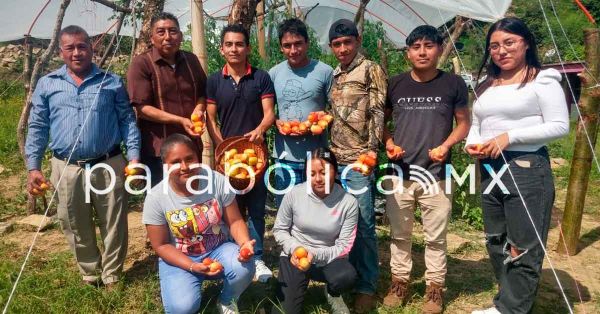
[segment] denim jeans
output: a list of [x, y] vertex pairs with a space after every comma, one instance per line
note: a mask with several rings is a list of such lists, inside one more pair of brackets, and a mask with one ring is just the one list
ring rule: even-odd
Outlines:
[[344, 178], [342, 173], [346, 165], [339, 165], [338, 174], [342, 185], [347, 192], [350, 189], [357, 191], [366, 188], [364, 193], [358, 194], [356, 191], [352, 194], [357, 198], [359, 205], [359, 212], [357, 234], [353, 247], [350, 253], [350, 261], [356, 269], [358, 274], [358, 278], [355, 290], [356, 292], [374, 295], [376, 291], [379, 270], [378, 261], [377, 239], [375, 229], [375, 222], [374, 201], [375, 197], [374, 178], [374, 174], [365, 176], [359, 172], [353, 170], [349, 170]]
[[256, 258], [261, 258], [263, 251], [263, 247], [265, 228], [265, 216], [266, 212], [265, 210], [267, 193], [267, 189], [263, 180], [256, 180], [255, 185], [247, 194], [241, 195], [237, 195], [236, 198], [240, 211], [245, 218], [249, 216], [248, 223], [250, 237], [256, 241], [254, 249]]
[[[284, 167], [275, 168], [275, 181], [274, 188], [279, 191], [285, 190], [289, 185], [293, 186], [302, 183], [306, 181], [305, 171], [303, 162], [296, 162], [288, 161], [280, 159], [276, 159], [276, 163], [281, 163]], [[277, 209], [280, 205], [285, 194], [275, 194], [275, 203]], [[294, 182], [291, 182], [292, 176], [291, 178], [290, 171], [295, 175]]]
[[189, 256], [195, 262], [201, 262], [204, 258], [209, 257], [218, 261], [223, 265], [224, 270], [220, 275], [213, 277], [206, 277], [200, 274], [190, 272], [175, 266], [170, 265], [163, 260], [159, 258], [159, 277], [160, 281], [162, 302], [166, 313], [196, 313], [200, 310], [202, 282], [206, 279], [210, 280], [219, 279], [224, 279], [223, 287], [219, 299], [220, 303], [227, 305], [237, 301], [244, 290], [248, 287], [252, 280], [254, 275], [254, 263], [250, 262], [242, 263], [238, 261], [239, 247], [236, 243], [226, 242], [212, 251], [199, 256]]
[[[514, 177], [514, 183], [507, 169], [499, 180], [507, 187], [503, 192], [497, 183], [488, 194], [482, 194], [484, 229], [486, 236], [486, 245], [500, 290], [494, 299], [494, 304], [501, 313], [530, 313], [538, 288], [544, 256], [542, 245], [546, 244], [555, 192], [547, 149], [543, 148], [535, 152], [517, 152], [505, 151], [508, 167]], [[481, 187], [483, 192], [494, 181], [487, 169], [492, 169], [497, 175], [504, 164], [502, 157], [495, 159], [484, 159], [481, 164]], [[514, 258], [511, 254], [511, 246], [519, 250], [520, 254]], [[524, 201], [533, 221], [531, 221], [523, 205]], [[542, 241], [537, 238], [533, 225], [539, 233]], [[520, 198], [517, 188], [524, 199]]]

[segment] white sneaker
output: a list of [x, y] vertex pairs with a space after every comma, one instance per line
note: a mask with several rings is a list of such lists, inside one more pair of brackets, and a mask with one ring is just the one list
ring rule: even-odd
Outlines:
[[501, 314], [501, 312], [496, 309], [498, 308], [494, 307], [491, 307], [491, 308], [480, 310], [472, 311], [471, 314]]
[[327, 288], [325, 288], [325, 294], [328, 302], [332, 309], [332, 313], [335, 314], [350, 314], [350, 311], [343, 299], [342, 296], [335, 297], [330, 295], [327, 290]]
[[266, 283], [273, 275], [271, 270], [267, 267], [263, 261], [259, 259], [255, 259], [254, 263], [255, 265], [255, 271], [254, 280], [259, 282]]
[[239, 313], [237, 309], [237, 306], [235, 302], [233, 302], [229, 305], [225, 305], [219, 302], [218, 301], [217, 308], [219, 313], [222, 314], [235, 314]]

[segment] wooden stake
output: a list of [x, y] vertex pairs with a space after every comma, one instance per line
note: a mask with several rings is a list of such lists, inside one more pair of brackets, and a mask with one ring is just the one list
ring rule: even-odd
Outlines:
[[32, 39], [31, 35], [24, 35], [24, 59], [23, 76], [23, 80], [26, 92], [29, 92], [31, 75], [32, 73], [32, 45], [31, 41]]
[[460, 76], [461, 74], [461, 70], [460, 61], [458, 57], [453, 57], [452, 59], [454, 75], [455, 74]]
[[[208, 76], [207, 52], [204, 23], [203, 5], [202, 0], [193, 0], [191, 4], [191, 14], [192, 18], [191, 22], [192, 40], [192, 47], [193, 51], [198, 57], [204, 71]], [[201, 137], [203, 147], [202, 156], [202, 163], [205, 164], [214, 169], [215, 160], [213, 143], [208, 132], [204, 132]]]
[[265, 6], [264, 4], [265, 0], [262, 0], [257, 5], [257, 30], [258, 48], [260, 57], [263, 61], [267, 61], [267, 56], [265, 44], [265, 37], [264, 20], [264, 16]]
[[286, 10], [289, 17], [292, 17], [293, 15], [293, 5], [292, 1], [294, 0], [286, 0]]
[[600, 87], [597, 83], [600, 79], [600, 29], [585, 29], [584, 36], [586, 63], [591, 73], [583, 73], [579, 75], [582, 81], [582, 90], [579, 107], [582, 114], [577, 125], [575, 145], [571, 167], [564, 214], [563, 213], [562, 225], [564, 238], [560, 236], [557, 251], [561, 254], [575, 255], [577, 251], [585, 202], [593, 156], [592, 151], [582, 125], [585, 125], [593, 147], [595, 147], [598, 129], [598, 114], [600, 107]]

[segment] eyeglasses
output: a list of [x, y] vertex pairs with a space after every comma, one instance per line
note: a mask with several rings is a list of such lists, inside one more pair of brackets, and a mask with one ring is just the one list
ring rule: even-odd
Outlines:
[[503, 43], [502, 44], [494, 43], [490, 44], [489, 47], [490, 52], [496, 53], [500, 50], [503, 46], [505, 50], [509, 51], [513, 51], [519, 46], [516, 44], [524, 40], [520, 39], [516, 40], [512, 39], [508, 39]]

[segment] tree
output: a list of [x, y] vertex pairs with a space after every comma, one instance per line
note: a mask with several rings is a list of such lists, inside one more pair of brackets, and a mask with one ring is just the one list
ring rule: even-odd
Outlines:
[[[26, 128], [31, 109], [31, 103], [34, 90], [41, 75], [44, 67], [56, 50], [59, 40], [58, 36], [61, 29], [64, 16], [67, 8], [70, 4], [71, 0], [63, 0], [60, 5], [55, 24], [51, 41], [48, 47], [36, 62], [33, 69], [26, 98], [19, 121], [17, 128], [17, 136], [20, 152], [25, 161], [25, 150], [24, 152], [26, 133]], [[27, 208], [28, 213], [33, 213], [35, 210], [35, 198], [29, 194]]]
[[241, 24], [244, 29], [249, 33], [255, 17], [256, 13], [256, 9], [257, 3], [261, 0], [234, 0], [228, 18], [228, 22], [230, 25], [235, 24]]
[[144, 10], [142, 15], [143, 17], [142, 26], [137, 40], [134, 54], [137, 55], [142, 53], [151, 47], [150, 39], [151, 35], [151, 21], [152, 17], [158, 14], [164, 10], [165, 0], [145, 0]]

